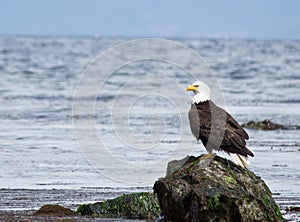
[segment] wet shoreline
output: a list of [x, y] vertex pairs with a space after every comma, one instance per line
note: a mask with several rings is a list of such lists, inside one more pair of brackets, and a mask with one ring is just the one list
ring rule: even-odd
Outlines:
[[[0, 189], [0, 217], [2, 220], [9, 221], [19, 220], [40, 221], [47, 219], [47, 221], [57, 221], [57, 219], [62, 219], [66, 221], [140, 221], [138, 220], [133, 220], [101, 218], [74, 216], [57, 217], [53, 216], [33, 216], [33, 213], [42, 206], [48, 204], [57, 204], [69, 208], [75, 212], [79, 204], [90, 203], [104, 200], [114, 198], [125, 193], [131, 193], [139, 191], [152, 191], [152, 187], [144, 187], [142, 188], [92, 188], [70, 189]], [[284, 196], [279, 193], [272, 193], [275, 200], [279, 205], [287, 221], [297, 221], [300, 217], [300, 213], [297, 209], [300, 207], [300, 197], [292, 193]]]

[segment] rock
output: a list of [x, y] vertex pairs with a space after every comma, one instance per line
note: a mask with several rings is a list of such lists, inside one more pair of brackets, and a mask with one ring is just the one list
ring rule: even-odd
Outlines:
[[296, 206], [289, 206], [291, 207], [287, 207], [286, 210], [287, 212], [291, 212], [296, 213], [300, 212], [300, 207]]
[[38, 211], [33, 214], [36, 216], [66, 216], [75, 215], [77, 214], [73, 211], [69, 209], [59, 205], [54, 205], [49, 204], [42, 206]]
[[267, 119], [265, 119], [265, 120], [257, 122], [253, 121], [248, 121], [250, 122], [241, 125], [242, 127], [251, 129], [260, 130], [272, 130], [283, 129], [287, 129], [287, 127], [283, 125], [274, 123]]
[[196, 160], [197, 160], [197, 158], [193, 156], [188, 156], [180, 160], [173, 160], [168, 163], [166, 176], [169, 176], [170, 175], [174, 172], [178, 170], [185, 164], [190, 163]]
[[93, 204], [83, 204], [78, 207], [77, 212], [83, 215], [92, 215], [100, 217], [113, 218], [119, 217], [131, 219], [150, 219], [152, 220], [158, 217], [160, 213], [160, 210], [157, 198], [153, 193], [142, 192], [140, 193], [125, 194], [114, 199], [108, 200], [102, 202], [98, 202]]
[[167, 221], [179, 222], [186, 221], [193, 221], [198, 222], [205, 221], [243, 221], [247, 222], [252, 221], [284, 221], [279, 208], [272, 197], [271, 192], [261, 178], [257, 176], [252, 172], [233, 163], [232, 161], [217, 156], [212, 159], [198, 158], [195, 161], [186, 163], [177, 171], [155, 182], [154, 191], [158, 196], [159, 204], [164, 215]]

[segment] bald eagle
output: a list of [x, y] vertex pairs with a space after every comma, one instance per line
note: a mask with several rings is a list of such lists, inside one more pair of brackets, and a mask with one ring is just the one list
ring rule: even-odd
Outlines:
[[213, 156], [213, 150], [224, 151], [232, 156], [232, 157], [237, 164], [243, 167], [247, 167], [250, 163], [248, 159], [248, 155], [254, 157], [253, 153], [246, 147], [246, 142], [249, 138], [247, 133], [232, 116], [223, 109], [214, 104], [210, 99], [210, 88], [203, 82], [197, 81], [187, 87], [187, 91], [193, 91], [195, 95], [194, 95], [192, 104], [188, 114], [189, 116], [190, 128], [197, 141], [201, 140], [203, 144], [208, 152], [206, 156], [212, 158]]

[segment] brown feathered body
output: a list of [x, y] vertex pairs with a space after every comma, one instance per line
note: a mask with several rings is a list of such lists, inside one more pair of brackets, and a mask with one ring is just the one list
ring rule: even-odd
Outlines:
[[206, 101], [192, 104], [189, 112], [189, 116], [190, 126], [192, 133], [199, 142], [200, 139], [208, 152], [212, 153], [213, 150], [220, 150], [224, 151], [228, 153], [237, 154], [247, 157], [249, 155], [254, 156], [252, 152], [246, 147], [246, 142], [249, 138], [247, 133], [232, 116], [223, 109], [214, 104], [210, 99]]

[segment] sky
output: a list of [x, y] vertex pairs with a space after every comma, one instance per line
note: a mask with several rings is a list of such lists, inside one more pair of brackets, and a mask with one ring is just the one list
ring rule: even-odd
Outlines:
[[0, 0], [0, 34], [35, 35], [50, 35], [54, 36], [69, 35], [114, 36], [139, 37], [189, 37], [193, 38], [202, 37], [231, 38], [283, 38], [300, 39], [300, 1], [296, 0], [250, 0], [246, 1], [238, 0], [143, 0]]

